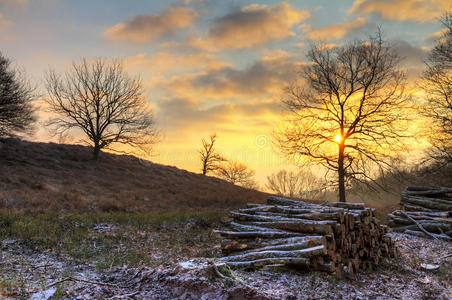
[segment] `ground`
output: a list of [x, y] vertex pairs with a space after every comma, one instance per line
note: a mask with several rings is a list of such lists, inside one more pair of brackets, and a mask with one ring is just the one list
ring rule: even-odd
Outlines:
[[[0, 291], [5, 299], [46, 299], [47, 295], [53, 299], [255, 299], [439, 299], [450, 299], [452, 295], [452, 260], [441, 258], [452, 251], [452, 243], [393, 233], [391, 235], [402, 254], [398, 259], [386, 259], [376, 270], [352, 275], [347, 273], [342, 279], [323, 273], [283, 269], [267, 269], [255, 271], [231, 271], [224, 267], [215, 270], [212, 264], [220, 254], [219, 239], [212, 230], [223, 226], [224, 216], [216, 212], [197, 214], [139, 215], [108, 214], [95, 216], [37, 216], [33, 217], [11, 216], [7, 221], [3, 216], [0, 257]], [[437, 270], [423, 270], [422, 263], [440, 265]], [[49, 231], [57, 223], [64, 231]], [[43, 219], [49, 228], [38, 229], [27, 226], [45, 227]], [[40, 232], [48, 231], [47, 237]]]

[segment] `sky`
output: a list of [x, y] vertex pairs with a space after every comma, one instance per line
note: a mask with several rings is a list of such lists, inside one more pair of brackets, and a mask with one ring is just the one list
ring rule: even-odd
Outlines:
[[[407, 69], [409, 82], [413, 83], [423, 68], [423, 60], [432, 46], [441, 29], [438, 19], [443, 12], [452, 8], [449, 0], [334, 0], [266, 1], [186, 0], [170, 1], [135, 0], [122, 1], [116, 0], [0, 0], [0, 51], [25, 71], [45, 96], [43, 76], [51, 68], [60, 73], [69, 69], [72, 62], [84, 58], [119, 58], [123, 60], [126, 72], [142, 77], [148, 102], [153, 108], [157, 125], [161, 133], [161, 142], [155, 146], [152, 161], [197, 172], [201, 171], [198, 153], [202, 139], [217, 133], [217, 150], [227, 158], [243, 162], [256, 172], [256, 180], [264, 186], [266, 176], [280, 169], [294, 167], [279, 153], [272, 140], [272, 133], [287, 117], [281, 102], [284, 86], [297, 78], [297, 68], [306, 62], [305, 54], [310, 45], [321, 42], [330, 46], [338, 46], [357, 38], [364, 38], [381, 27], [385, 38], [393, 42], [404, 58], [403, 67]], [[41, 125], [47, 116], [41, 113], [39, 129], [33, 139], [48, 142], [53, 139]]]

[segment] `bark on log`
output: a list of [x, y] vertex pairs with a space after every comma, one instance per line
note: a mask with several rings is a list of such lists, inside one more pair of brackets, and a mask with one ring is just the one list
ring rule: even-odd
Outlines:
[[[408, 230], [408, 229], [403, 232], [406, 234], [408, 234], [416, 236], [425, 237], [429, 237], [429, 235], [426, 235], [424, 232], [416, 230]], [[433, 236], [438, 239], [442, 239], [450, 241], [452, 241], [452, 237], [449, 236], [445, 234], [441, 234], [429, 233]]]
[[277, 197], [276, 197], [271, 196], [267, 198], [267, 204], [278, 205], [289, 206], [308, 207], [314, 207], [319, 208], [322, 206], [309, 203], [302, 201], [293, 200]]
[[413, 196], [402, 196], [402, 198], [401, 202], [404, 203], [413, 204], [418, 206], [422, 206], [431, 209], [446, 211], [452, 211], [452, 203], [444, 203], [445, 200], [437, 199], [433, 199], [421, 197]]
[[231, 238], [247, 239], [248, 238], [264, 238], [271, 239], [275, 238], [294, 237], [298, 237], [307, 236], [308, 234], [299, 233], [293, 232], [268, 231], [266, 232], [260, 231], [246, 232], [242, 232], [220, 231], [213, 231], [224, 237]]
[[420, 216], [437, 217], [446, 218], [450, 216], [450, 212], [424, 212], [412, 211], [408, 211], [407, 214], [411, 216]]
[[[429, 232], [434, 233], [440, 233], [446, 231], [451, 230], [451, 226], [450, 224], [436, 223], [424, 223], [423, 222], [422, 227]], [[415, 230], [419, 228], [417, 225], [405, 225], [407, 226], [395, 227], [394, 226], [393, 231], [398, 232], [402, 232], [408, 229], [411, 230]]]
[[230, 216], [235, 219], [233, 220], [246, 221], [273, 221], [277, 220], [282, 221], [290, 221], [294, 219], [275, 216], [270, 216], [256, 215], [240, 213], [232, 212], [231, 211]]
[[304, 258], [308, 258], [320, 255], [324, 255], [328, 253], [326, 249], [323, 245], [313, 247], [299, 250], [284, 251], [278, 250], [273, 250], [254, 252], [250, 252], [245, 254], [235, 255], [219, 258], [219, 260], [224, 262], [231, 261], [247, 261], [268, 258], [284, 258], [291, 257], [300, 258], [300, 257]]
[[329, 203], [325, 203], [325, 206], [333, 207], [337, 207], [347, 209], [365, 209], [365, 207], [364, 203], [353, 203], [335, 202], [331, 202]]
[[284, 258], [268, 258], [249, 261], [239, 261], [241, 262], [230, 261], [224, 262], [232, 268], [257, 268], [262, 267], [268, 265], [281, 264], [288, 265], [305, 266], [305, 267], [309, 266], [310, 262], [309, 258], [299, 258], [288, 257]]
[[405, 211], [414, 212], [432, 212], [435, 210], [427, 208], [420, 206], [418, 206], [402, 202], [401, 203]]
[[[241, 231], [263, 231], [267, 232], [270, 231], [268, 228], [261, 227], [257, 226], [250, 225], [246, 225], [234, 222], [230, 222], [229, 224], [233, 229]], [[284, 231], [276, 229], [272, 229], [271, 231], [274, 232], [284, 232]]]
[[323, 237], [320, 239], [310, 239], [305, 241], [294, 243], [269, 246], [264, 247], [246, 251], [245, 253], [252, 252], [259, 252], [263, 251], [280, 250], [284, 251], [295, 250], [299, 250], [313, 247], [322, 245], [326, 247], [327, 247], [327, 243], [325, 238]]
[[[304, 236], [300, 237], [283, 238], [275, 239], [264, 239], [260, 238], [240, 239], [234, 240], [236, 239], [222, 239], [222, 248], [225, 252], [238, 251], [242, 251], [252, 249], [260, 248], [268, 246], [285, 245], [285, 244], [302, 243], [311, 240], [322, 240], [325, 236]], [[327, 235], [327, 241], [330, 241]]]
[[263, 227], [273, 228], [302, 233], [309, 233], [326, 234], [333, 233], [333, 229], [337, 223], [334, 221], [315, 221], [307, 220], [299, 219], [301, 220], [287, 221], [260, 222], [250, 222], [247, 224], [251, 225]]

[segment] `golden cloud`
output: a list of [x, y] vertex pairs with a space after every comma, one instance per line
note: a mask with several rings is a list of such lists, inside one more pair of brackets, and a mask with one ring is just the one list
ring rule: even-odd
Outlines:
[[311, 30], [306, 36], [310, 39], [315, 40], [338, 40], [344, 38], [351, 31], [361, 28], [366, 25], [366, 18], [357, 18], [356, 20], [339, 24], [331, 25], [324, 28]]
[[429, 43], [433, 43], [444, 36], [448, 30], [449, 29], [443, 28], [445, 29], [440, 30], [429, 35], [425, 38], [425, 41]]
[[166, 90], [168, 95], [179, 97], [187, 97], [201, 101], [211, 99], [225, 99], [249, 97], [257, 97], [270, 94], [280, 95], [283, 87], [295, 76], [298, 64], [291, 61], [290, 57], [284, 52], [276, 51], [244, 69], [237, 69], [230, 66], [177, 76], [173, 76], [169, 78], [155, 78], [150, 85], [151, 89], [162, 88]]
[[160, 74], [182, 72], [187, 72], [199, 70], [213, 70], [228, 66], [229, 64], [218, 60], [216, 56], [208, 53], [200, 53], [181, 55], [177, 55], [166, 52], [159, 52], [152, 55], [142, 53], [126, 58], [124, 62], [126, 67], [130, 69], [137, 70], [141, 72], [153, 74]]
[[124, 23], [119, 23], [108, 29], [104, 33], [105, 37], [112, 40], [126, 41], [140, 43], [150, 42], [165, 36], [173, 35], [178, 31], [189, 26], [194, 21], [197, 19], [198, 15], [193, 9], [182, 7], [171, 6], [165, 10], [162, 14], [142, 15], [136, 16], [132, 19]]
[[300, 10], [295, 8], [286, 2], [283, 2], [274, 6], [270, 6], [254, 4], [243, 7], [224, 16], [213, 20], [208, 31], [207, 39], [193, 39], [190, 45], [211, 51], [220, 48], [234, 49], [250, 47], [265, 43], [272, 40], [277, 40], [296, 35], [291, 30], [292, 26], [310, 17], [310, 13], [305, 10]]
[[425, 23], [423, 22], [435, 21], [440, 16], [442, 12], [451, 8], [450, 0], [387, 0], [383, 1], [379, 0], [355, 0], [355, 1], [352, 7], [349, 11], [349, 13], [365, 13], [363, 14], [375, 13], [385, 19], [399, 21], [415, 21]]

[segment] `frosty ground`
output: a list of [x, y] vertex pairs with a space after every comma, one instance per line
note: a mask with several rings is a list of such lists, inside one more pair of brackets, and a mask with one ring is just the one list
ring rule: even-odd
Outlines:
[[[3, 234], [0, 253], [0, 292], [3, 298], [61, 299], [439, 299], [450, 299], [452, 295], [452, 259], [443, 257], [452, 251], [452, 243], [427, 239], [400, 234], [390, 233], [403, 255], [397, 259], [386, 259], [375, 271], [356, 274], [345, 274], [342, 279], [325, 273], [288, 269], [267, 269], [252, 271], [231, 271], [225, 267], [215, 268], [215, 257], [221, 256], [218, 237], [213, 233], [213, 229], [223, 226], [221, 216], [214, 213], [201, 215], [165, 216], [159, 218], [140, 216], [135, 224], [132, 217], [124, 221], [120, 215], [77, 219], [60, 217], [48, 217], [47, 222], [49, 227], [57, 221], [65, 230], [39, 234], [28, 227], [33, 220], [11, 219], [2, 226], [9, 226], [9, 235]], [[424, 264], [434, 265], [435, 270], [426, 270]], [[33, 232], [28, 232], [23, 228], [28, 228]]]

